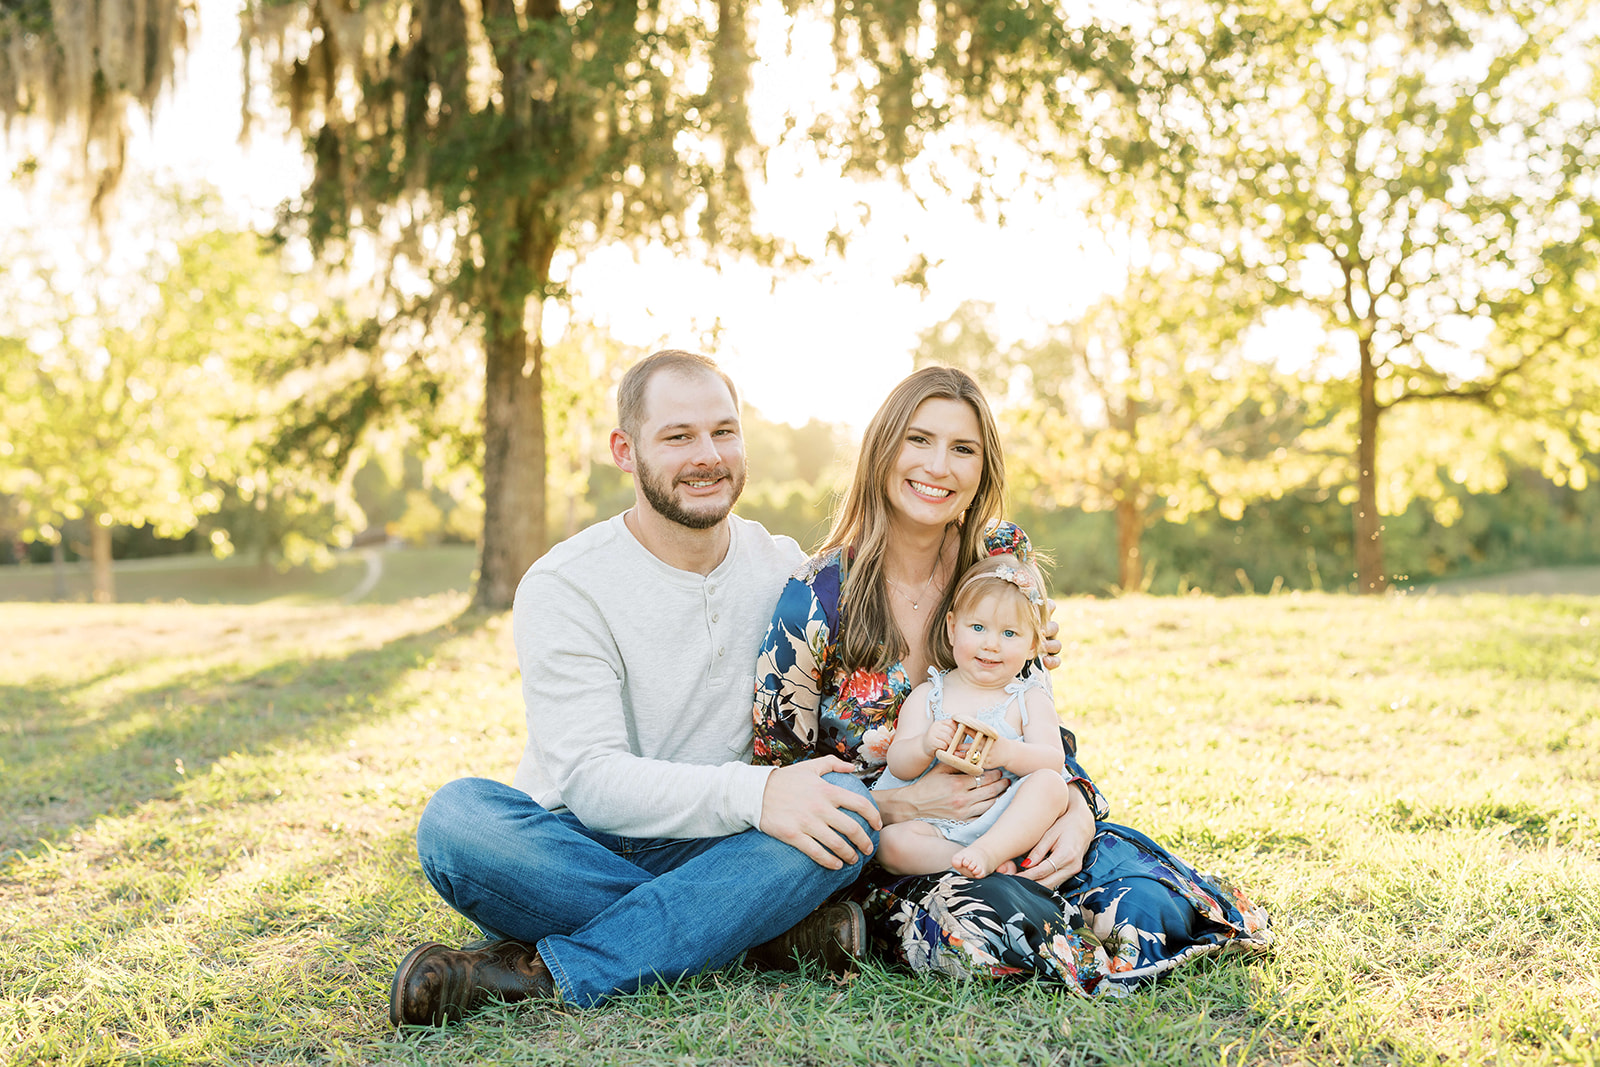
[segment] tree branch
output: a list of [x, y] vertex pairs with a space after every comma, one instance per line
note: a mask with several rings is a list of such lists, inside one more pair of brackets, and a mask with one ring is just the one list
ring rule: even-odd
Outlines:
[[1578, 322], [1570, 322], [1559, 330], [1543, 337], [1535, 348], [1526, 352], [1515, 362], [1499, 370], [1490, 378], [1475, 385], [1427, 392], [1408, 392], [1378, 406], [1380, 411], [1390, 409], [1404, 403], [1415, 401], [1456, 400], [1484, 403], [1509, 379], [1520, 374], [1543, 355], [1547, 349], [1566, 340], [1578, 326]]

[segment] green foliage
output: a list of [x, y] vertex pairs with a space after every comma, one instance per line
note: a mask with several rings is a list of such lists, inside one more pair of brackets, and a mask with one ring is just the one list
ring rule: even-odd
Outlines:
[[647, 353], [619, 344], [608, 332], [589, 323], [570, 322], [561, 340], [546, 351], [543, 367], [548, 462], [547, 483], [552, 504], [548, 522], [551, 541], [561, 539], [614, 512], [596, 510], [589, 500], [590, 479], [595, 466], [612, 467], [608, 438], [616, 420], [614, 391], [627, 367]]
[[830, 527], [833, 502], [843, 493], [857, 446], [845, 428], [813, 419], [798, 427], [769, 421], [747, 405], [742, 420], [749, 470], [749, 482], [735, 510], [739, 515], [762, 523], [770, 532], [791, 536], [807, 552], [821, 542]]
[[396, 455], [373, 453], [353, 476], [351, 490], [365, 522], [367, 537], [392, 536], [412, 545], [473, 544], [481, 527], [481, 504], [476, 481], [457, 470], [455, 479], [438, 477], [430, 468], [427, 457], [413, 446]]
[[[132, 273], [117, 276], [33, 242], [7, 263], [7, 341], [0, 343], [0, 392], [9, 413], [0, 434], [0, 486], [23, 512], [22, 536], [55, 541], [64, 522], [84, 515], [96, 526], [150, 526], [161, 537], [184, 535], [223, 504], [224, 493], [249, 494], [260, 473], [250, 452], [271, 402], [254, 387], [253, 368], [288, 344], [290, 284], [256, 234], [218, 229], [201, 232], [148, 252]], [[227, 536], [219, 530], [212, 541], [226, 551]]]
[[[1555, 484], [1535, 470], [1511, 467], [1505, 487], [1494, 493], [1475, 493], [1454, 485], [1439, 502], [1414, 501], [1405, 511], [1384, 521], [1387, 550], [1397, 588], [1422, 588], [1441, 580], [1567, 565], [1600, 563], [1600, 492]], [[1170, 595], [1193, 591], [1222, 596], [1283, 590], [1338, 591], [1354, 588], [1355, 562], [1344, 519], [1346, 506], [1329, 490], [1306, 488], [1249, 503], [1235, 519], [1209, 508], [1180, 523], [1163, 520], [1151, 524], [1142, 540], [1148, 592]], [[1059, 593], [1101, 595], [1118, 587], [1116, 530], [1112, 514], [1068, 508], [1047, 508], [1023, 502], [1011, 512], [1036, 542], [1056, 558], [1050, 582]], [[1447, 526], [1439, 520], [1442, 513], [1455, 516]]]
[[1323, 370], [1348, 382], [1347, 450], [1352, 454], [1357, 553], [1365, 589], [1384, 584], [1379, 514], [1399, 514], [1414, 496], [1440, 498], [1436, 463], [1411, 461], [1415, 439], [1396, 434], [1380, 445], [1378, 423], [1399, 405], [1459, 400], [1483, 405], [1482, 422], [1539, 444], [1567, 477], [1583, 478], [1580, 455], [1595, 448], [1600, 424], [1571, 415], [1595, 391], [1593, 366], [1571, 356], [1591, 335], [1600, 244], [1600, 119], [1592, 89], [1597, 52], [1595, 26], [1563, 4], [1537, 0], [1385, 4], [1359, 0], [1297, 2], [1215, 9], [1182, 4], [1151, 34], [1132, 75], [1154, 103], [1118, 121], [1147, 127], [1147, 147], [1111, 146], [1103, 158], [1127, 169], [1110, 181], [1120, 204], [1223, 260], [1231, 272], [1269, 284], [1273, 301], [1313, 311], [1336, 351]]
[[1013, 498], [1042, 510], [1065, 506], [1116, 512], [1116, 585], [1131, 592], [1145, 587], [1142, 534], [1155, 520], [1179, 521], [1213, 506], [1236, 518], [1247, 502], [1283, 493], [1314, 478], [1317, 462], [1301, 450], [1296, 439], [1314, 416], [1290, 378], [1240, 356], [1237, 334], [1249, 320], [1250, 302], [1241, 286], [1227, 287], [1168, 256], [1135, 273], [1124, 293], [1100, 300], [1076, 321], [1057, 325], [1042, 342], [1002, 345], [987, 325], [992, 306], [967, 304], [922, 336], [915, 362], [961, 366], [985, 385], [1006, 442]]

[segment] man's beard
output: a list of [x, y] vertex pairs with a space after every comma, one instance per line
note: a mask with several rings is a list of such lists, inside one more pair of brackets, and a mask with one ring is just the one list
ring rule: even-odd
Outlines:
[[690, 529], [702, 530], [711, 528], [726, 518], [744, 488], [745, 474], [742, 465], [735, 478], [733, 471], [726, 467], [718, 467], [698, 477], [678, 480], [714, 480], [720, 478], [730, 479], [733, 493], [726, 507], [710, 505], [704, 510], [690, 510], [680, 503], [672, 491], [677, 483], [660, 476], [641, 456], [636, 461], [636, 480], [645, 498], [654, 510], [667, 520]]

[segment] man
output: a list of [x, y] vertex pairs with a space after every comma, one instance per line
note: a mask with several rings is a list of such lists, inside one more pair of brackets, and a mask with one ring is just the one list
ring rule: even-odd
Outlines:
[[432, 942], [412, 950], [397, 969], [390, 995], [393, 1023], [439, 1025], [494, 999], [547, 998], [589, 1007], [618, 992], [724, 965], [748, 948], [765, 963], [778, 963], [798, 950], [840, 966], [863, 949], [863, 923], [856, 905], [817, 906], [857, 876], [882, 824], [875, 807], [844, 761], [829, 757], [778, 769], [750, 766], [753, 662], [784, 580], [804, 558], [796, 543], [729, 514], [745, 483], [745, 458], [734, 386], [708, 358], [665, 350], [631, 367], [618, 389], [619, 426], [609, 438], [614, 462], [635, 478], [635, 507], [558, 545], [525, 574], [515, 598], [513, 624], [530, 736], [512, 786], [477, 778], [448, 783], [429, 803], [418, 829], [418, 849], [425, 873], [442, 898], [482, 928], [488, 940], [457, 950]]

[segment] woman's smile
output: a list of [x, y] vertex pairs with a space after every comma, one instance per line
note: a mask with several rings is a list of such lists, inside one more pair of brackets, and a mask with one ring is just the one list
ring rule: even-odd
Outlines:
[[942, 500], [950, 495], [953, 491], [910, 479], [909, 484], [914, 492], [933, 500]]

